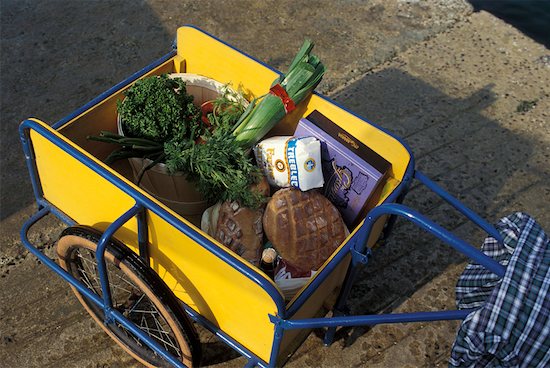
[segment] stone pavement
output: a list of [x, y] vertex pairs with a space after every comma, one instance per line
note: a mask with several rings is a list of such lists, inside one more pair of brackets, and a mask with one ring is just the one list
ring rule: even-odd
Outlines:
[[[18, 122], [31, 115], [52, 123], [166, 52], [180, 24], [194, 24], [281, 70], [286, 65], [305, 36], [316, 42], [315, 50], [329, 68], [319, 89], [341, 104], [403, 138], [412, 147], [419, 168], [492, 223], [512, 211], [528, 211], [550, 232], [550, 126], [548, 122], [550, 99], [550, 51], [487, 13], [473, 13], [464, 1], [347, 1], [343, 2], [245, 1], [100, 1], [55, 1], [3, 1], [1, 7], [1, 148], [0, 361], [11, 367], [128, 367], [136, 364], [109, 340], [77, 304], [66, 285], [24, 251], [17, 238], [20, 225], [34, 210], [32, 195], [17, 136]], [[454, 284], [464, 265], [464, 259], [402, 220], [386, 245], [378, 250], [353, 290], [351, 303], [355, 313], [453, 308]], [[456, 322], [387, 325], [340, 330], [335, 343], [326, 349], [317, 334], [312, 334], [289, 361], [288, 367], [336, 367], [347, 366], [400, 367], [445, 366], [457, 326]], [[405, 202], [474, 244], [480, 244], [484, 236], [427, 190], [414, 185]], [[244, 361], [213, 340], [206, 341], [206, 365], [225, 367], [243, 366]], [[50, 256], [61, 225], [52, 218], [33, 237]]]

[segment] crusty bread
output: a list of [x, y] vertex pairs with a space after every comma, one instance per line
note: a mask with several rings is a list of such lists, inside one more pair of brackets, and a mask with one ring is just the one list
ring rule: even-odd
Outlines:
[[259, 265], [259, 261], [261, 255], [260, 251], [263, 239], [262, 220], [264, 210], [260, 209], [255, 210], [240, 206], [239, 202], [233, 201], [231, 202], [227, 201], [221, 205], [220, 209], [215, 233], [215, 237], [223, 244], [248, 261], [255, 265]]
[[[259, 265], [260, 261], [263, 238], [262, 218], [264, 212], [264, 208], [254, 209], [244, 207], [235, 201], [227, 201], [225, 202], [220, 202], [209, 208], [203, 213], [201, 221], [201, 229], [209, 234], [233, 251], [248, 261], [257, 266]], [[251, 190], [257, 191], [265, 196], [269, 195], [270, 188], [266, 178], [263, 176], [259, 182], [251, 186]]]
[[244, 258], [248, 261], [255, 265], [259, 265], [261, 247], [263, 239], [262, 219], [263, 215], [263, 209], [254, 210], [249, 208], [241, 207], [238, 202], [219, 202], [205, 211], [202, 216], [201, 223], [201, 229]]
[[267, 205], [263, 219], [264, 232], [284, 260], [305, 271], [317, 270], [342, 242], [348, 236], [348, 231], [339, 212], [331, 202], [316, 190], [304, 192], [294, 188], [286, 188], [277, 191]]

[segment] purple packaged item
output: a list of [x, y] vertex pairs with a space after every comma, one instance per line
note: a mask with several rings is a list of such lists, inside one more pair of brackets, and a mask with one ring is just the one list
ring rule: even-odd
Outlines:
[[294, 133], [296, 137], [312, 136], [321, 141], [321, 152], [322, 168], [325, 184], [323, 188], [324, 194], [339, 210], [346, 224], [351, 228], [355, 227], [366, 213], [375, 203], [378, 199], [386, 173], [390, 167], [390, 163], [378, 154], [348, 133], [316, 110], [300, 120]]

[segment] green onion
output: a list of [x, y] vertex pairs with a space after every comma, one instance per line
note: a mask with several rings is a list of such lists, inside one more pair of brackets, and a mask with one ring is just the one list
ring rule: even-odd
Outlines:
[[[284, 88], [291, 99], [297, 105], [307, 97], [320, 82], [325, 71], [325, 67], [316, 55], [311, 54], [314, 45], [311, 41], [306, 40], [292, 62], [286, 75], [282, 75], [273, 82], [272, 87], [279, 83]], [[233, 134], [237, 143], [244, 147], [250, 148], [265, 136], [286, 114], [285, 107], [280, 97], [270, 94], [266, 94], [257, 105], [255, 100], [249, 105], [253, 107], [251, 111], [245, 111], [238, 124], [234, 130]]]
[[149, 139], [123, 136], [107, 131], [101, 131], [99, 136], [88, 136], [87, 139], [101, 142], [117, 144], [121, 146], [121, 148], [112, 152], [105, 160], [106, 164], [111, 164], [116, 161], [121, 159], [133, 157], [141, 157], [148, 158], [148, 156], [157, 156], [163, 152], [164, 146], [163, 144]]

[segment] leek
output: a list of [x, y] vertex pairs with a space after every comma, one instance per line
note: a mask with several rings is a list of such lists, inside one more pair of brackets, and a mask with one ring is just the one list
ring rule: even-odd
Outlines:
[[[250, 148], [263, 138], [287, 113], [285, 105], [282, 98], [276, 95], [270, 93], [261, 98], [260, 103], [252, 102], [239, 121], [233, 131], [236, 142], [243, 147]], [[296, 106], [307, 97], [320, 82], [325, 71], [325, 67], [316, 55], [311, 54], [314, 45], [311, 41], [306, 40], [292, 61], [287, 74], [283, 74], [272, 83], [271, 88], [279, 84], [286, 92]]]

